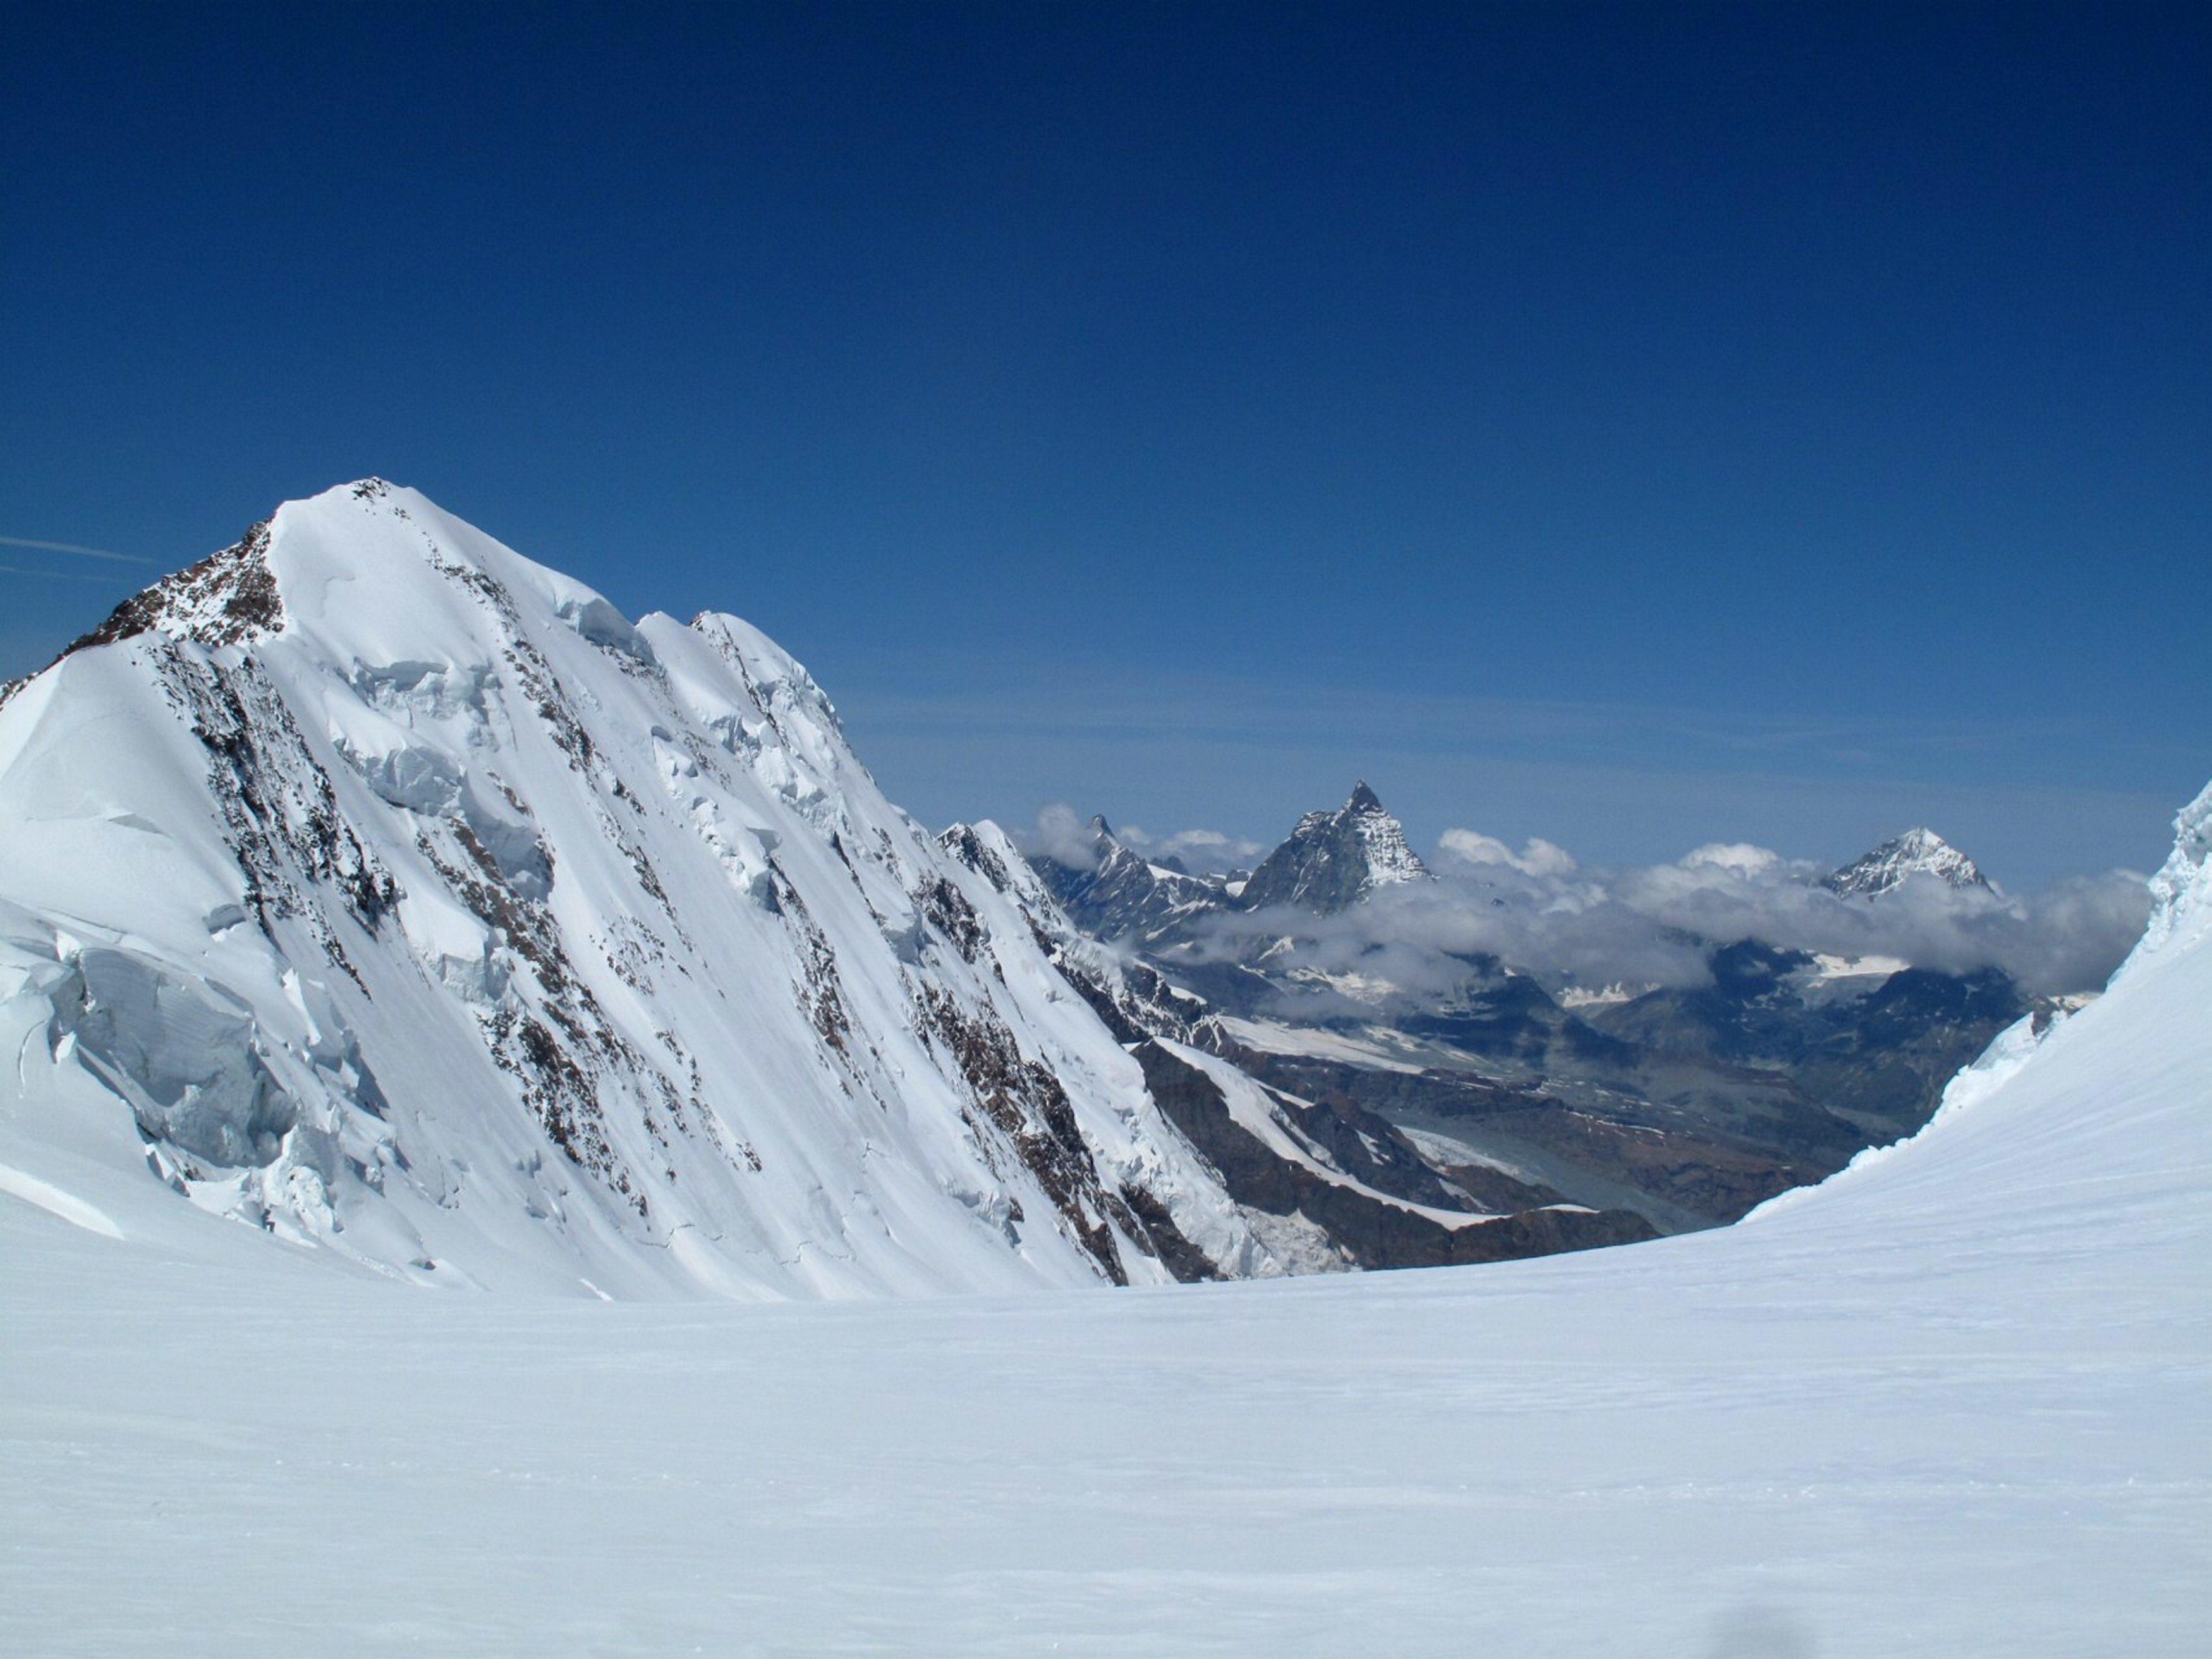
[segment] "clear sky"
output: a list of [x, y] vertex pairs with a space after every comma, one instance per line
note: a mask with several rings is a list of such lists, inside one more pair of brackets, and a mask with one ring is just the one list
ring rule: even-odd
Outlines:
[[815, 667], [887, 790], [932, 823], [1070, 801], [1162, 833], [1199, 825], [1267, 840], [1366, 775], [1424, 844], [1448, 825], [1557, 841], [1589, 860], [1656, 860], [1718, 838], [1834, 859], [1925, 819], [2014, 884], [2160, 856], [2170, 814], [2212, 771], [2212, 8], [1469, 6], [98, 7], [16, 3], [0, 21], [0, 536], [128, 553], [149, 566], [0, 544], [0, 673], [34, 667], [147, 576], [224, 544], [277, 501], [374, 471], [407, 483], [636, 611], [729, 609], [756, 620]]

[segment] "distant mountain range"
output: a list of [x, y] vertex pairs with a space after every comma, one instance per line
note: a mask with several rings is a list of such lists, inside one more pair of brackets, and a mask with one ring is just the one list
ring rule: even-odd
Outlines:
[[[1250, 875], [1199, 876], [1145, 860], [1096, 817], [1089, 867], [1040, 858], [1037, 872], [1070, 919], [1206, 1003], [1196, 1028], [1208, 1048], [1288, 1094], [1376, 1112], [1412, 1139], [1431, 1166], [1503, 1203], [1553, 1198], [1632, 1210], [1665, 1231], [1725, 1223], [1777, 1192], [1830, 1174], [1864, 1146], [1900, 1138], [1924, 1123], [1948, 1078], [2032, 1003], [2002, 970], [1949, 973], [1899, 961], [1826, 957], [1747, 939], [1704, 944], [1708, 984], [1577, 994], [1495, 956], [1462, 956], [1449, 988], [1398, 983], [1380, 952], [1350, 967], [1314, 965], [1301, 915], [1324, 925], [1393, 888], [1417, 904], [1428, 872], [1376, 793], [1363, 781], [1340, 809], [1308, 813]], [[1838, 898], [1877, 903], [1914, 878], [1987, 889], [1974, 863], [1928, 830], [1916, 830], [1869, 852], [1819, 883]]]
[[[0, 688], [0, 1040], [15, 1059], [0, 1112], [0, 1166], [30, 1170], [88, 1158], [196, 1207], [368, 1273], [436, 1285], [525, 1286], [581, 1296], [843, 1296], [1141, 1283], [1492, 1260], [1650, 1237], [1641, 1216], [1523, 1187], [1455, 1180], [1388, 1120], [1347, 1096], [1306, 1097], [1239, 1067], [1205, 1006], [1146, 961], [1116, 956], [1076, 927], [1004, 834], [987, 823], [932, 836], [881, 796], [807, 671], [736, 617], [624, 618], [606, 599], [403, 489], [371, 478], [282, 507], [234, 545], [137, 595], [40, 674]], [[1371, 797], [1305, 828], [1307, 851], [1273, 867], [1299, 903], [1341, 903], [1419, 868]], [[1213, 884], [1133, 859], [1102, 827], [1099, 867], [1082, 873], [1083, 912], [1107, 931], [1234, 899]]]
[[[1924, 1121], [1944, 1082], [2030, 1004], [2008, 977], [1681, 935], [1703, 966], [1696, 985], [1589, 988], [1481, 950], [1429, 951], [1420, 975], [1360, 928], [1449, 898], [1370, 787], [1304, 817], [1252, 871], [1205, 875], [1140, 854], [1096, 818], [1085, 848], [1034, 864], [988, 822], [928, 836], [877, 791], [819, 686], [775, 645], [733, 616], [639, 619], [404, 489], [368, 479], [282, 508], [233, 546], [137, 595], [40, 674], [0, 688], [0, 1032], [18, 1063], [0, 1138], [139, 1171], [194, 1206], [375, 1273], [433, 1284], [529, 1285], [586, 1294], [846, 1295], [1234, 1277], [1482, 1261], [1617, 1243], [1722, 1222]], [[1965, 855], [1917, 830], [1828, 877], [1824, 904], [1885, 905], [1917, 884], [1987, 886]]]
[[1430, 872], [1406, 841], [1403, 829], [1363, 780], [1339, 810], [1309, 812], [1254, 871], [1194, 875], [1177, 863], [1152, 860], [1121, 842], [1102, 815], [1091, 818], [1092, 861], [1085, 865], [1043, 858], [1038, 864], [1054, 896], [1085, 931], [1101, 939], [1156, 947], [1185, 938], [1198, 921], [1212, 914], [1251, 912], [1283, 905], [1320, 915], [1339, 914], [1386, 888], [1427, 879]]

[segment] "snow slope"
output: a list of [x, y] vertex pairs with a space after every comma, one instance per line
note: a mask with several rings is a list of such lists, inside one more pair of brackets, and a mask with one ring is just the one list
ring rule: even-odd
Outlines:
[[1066, 1297], [743, 1306], [438, 1295], [331, 1274], [310, 1251], [270, 1251], [241, 1229], [197, 1226], [101, 1162], [45, 1166], [46, 1203], [1, 1197], [0, 1649], [49, 1655], [397, 1653], [1333, 1655], [1352, 1651], [1757, 1656], [2197, 1655], [2212, 1613], [2212, 900], [2210, 790], [2189, 809], [2150, 933], [2106, 995], [2040, 1040], [2024, 1029], [1959, 1082], [1928, 1131], [1740, 1226], [1622, 1250], [1473, 1268]]
[[1168, 1280], [1164, 1253], [1231, 1275], [1282, 1271], [1210, 1171], [1152, 1103], [1139, 1066], [1046, 956], [1023, 908], [887, 803], [848, 748], [829, 702], [797, 662], [734, 617], [626, 619], [593, 592], [524, 558], [416, 494], [372, 480], [287, 505], [238, 545], [155, 586], [0, 704], [1, 1161], [40, 1176], [48, 1159], [88, 1161], [374, 1272], [426, 1283], [636, 1295], [833, 1296]]

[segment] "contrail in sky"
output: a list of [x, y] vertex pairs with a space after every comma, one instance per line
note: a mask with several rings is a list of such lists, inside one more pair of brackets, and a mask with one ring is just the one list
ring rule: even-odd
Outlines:
[[100, 583], [108, 579], [79, 571], [40, 570], [0, 563], [0, 574]]
[[0, 545], [62, 553], [96, 559], [131, 564], [150, 565], [156, 562], [149, 558], [76, 544], [0, 535]]

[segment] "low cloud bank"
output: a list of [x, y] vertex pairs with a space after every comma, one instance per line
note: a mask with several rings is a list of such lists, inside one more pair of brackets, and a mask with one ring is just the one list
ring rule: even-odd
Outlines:
[[1434, 882], [1386, 890], [1352, 910], [1328, 919], [1284, 913], [1219, 917], [1200, 948], [1224, 957], [1243, 954], [1254, 939], [1290, 934], [1302, 964], [1382, 978], [1415, 994], [1444, 993], [1470, 979], [1469, 956], [1495, 957], [1559, 986], [1692, 986], [1706, 981], [1709, 947], [1754, 939], [1784, 948], [1847, 957], [1887, 957], [1951, 973], [1998, 967], [2033, 994], [2058, 994], [2099, 988], [2139, 936], [2149, 908], [2143, 876], [2122, 870], [2063, 881], [2038, 894], [2017, 896], [1950, 888], [1934, 877], [1915, 878], [1876, 900], [1842, 898], [1814, 884], [1825, 868], [1743, 843], [1704, 846], [1674, 864], [1606, 870], [1583, 867], [1555, 844], [1531, 840], [1518, 852], [1477, 831], [1449, 830], [1441, 838]]
[[[2067, 879], [2027, 896], [1949, 887], [1934, 877], [1915, 877], [1876, 900], [1843, 898], [1817, 885], [1826, 867], [1748, 843], [1709, 843], [1668, 864], [1608, 869], [1582, 865], [1562, 846], [1535, 837], [1516, 848], [1474, 830], [1453, 828], [1440, 836], [1431, 881], [1385, 889], [1351, 911], [1323, 919], [1298, 911], [1224, 914], [1207, 921], [1195, 945], [1201, 954], [1226, 961], [1287, 935], [1301, 965], [1383, 979], [1416, 996], [1444, 994], [1477, 975], [1467, 957], [1497, 957], [1559, 987], [1689, 987], [1707, 981], [1710, 948], [1747, 939], [1834, 957], [1887, 958], [1951, 973], [1998, 967], [2033, 994], [2098, 990], [2138, 939], [2149, 910], [2144, 876], [2124, 870]], [[1176, 857], [1197, 872], [1250, 866], [1268, 850], [1258, 842], [1203, 829], [1158, 836], [1131, 825], [1115, 830], [1122, 842], [1148, 858]], [[1025, 854], [1082, 870], [1096, 866], [1095, 830], [1071, 805], [1054, 804], [1018, 841]]]
[[[1173, 858], [1194, 872], [1224, 872], [1249, 866], [1268, 850], [1262, 843], [1206, 829], [1188, 829], [1161, 836], [1133, 824], [1115, 827], [1114, 836], [1133, 852], [1153, 860]], [[1096, 833], [1089, 819], [1066, 803], [1054, 803], [1040, 810], [1033, 828], [1013, 837], [1025, 856], [1048, 858], [1071, 869], [1091, 870], [1097, 864]]]
[[1194, 872], [1223, 872], [1251, 866], [1269, 849], [1261, 843], [1205, 829], [1189, 829], [1159, 837], [1133, 825], [1116, 828], [1115, 834], [1128, 848], [1152, 860], [1173, 857]]
[[1068, 805], [1056, 802], [1040, 810], [1033, 830], [1015, 836], [1018, 847], [1024, 856], [1032, 860], [1046, 859], [1071, 869], [1089, 871], [1097, 865], [1097, 831]]

